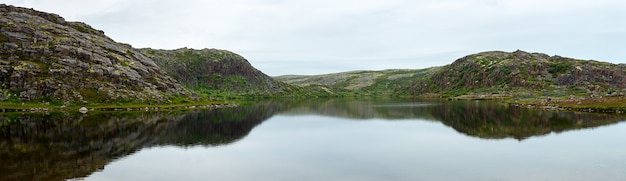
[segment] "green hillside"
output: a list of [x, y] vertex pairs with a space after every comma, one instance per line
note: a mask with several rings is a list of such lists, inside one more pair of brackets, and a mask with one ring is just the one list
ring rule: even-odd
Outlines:
[[184, 48], [173, 50], [141, 49], [140, 51], [150, 58], [163, 69], [172, 77], [187, 88], [208, 96], [214, 97], [219, 96], [268, 95], [283, 96], [281, 95], [291, 94], [296, 91], [300, 91], [299, 88], [277, 81], [254, 67], [243, 57], [230, 51], [213, 49], [203, 49], [199, 50]]
[[440, 69], [439, 67], [432, 67], [434, 68], [420, 69], [416, 69], [412, 70], [408, 69], [399, 69], [376, 71], [354, 71], [348, 72], [309, 76], [305, 75], [288, 75], [275, 77], [276, 79], [286, 83], [306, 88], [310, 90], [322, 90], [334, 95], [356, 95], [371, 96], [390, 95], [394, 93], [394, 91], [407, 85], [411, 85], [413, 82], [418, 81], [431, 76], [432, 74]]

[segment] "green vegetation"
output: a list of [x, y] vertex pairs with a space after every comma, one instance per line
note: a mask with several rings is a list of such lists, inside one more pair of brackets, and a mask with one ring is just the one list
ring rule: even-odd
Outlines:
[[0, 42], [8, 42], [9, 40], [9, 38], [2, 33], [0, 33]]
[[140, 49], [140, 51], [152, 59], [171, 76], [190, 90], [194, 90], [198, 94], [211, 97], [216, 95], [218, 99], [229, 97], [251, 96], [252, 97], [285, 94], [292, 94], [297, 88], [274, 80], [255, 68], [244, 58], [230, 51], [213, 49], [207, 49], [197, 50], [185, 48], [170, 50]]
[[71, 25], [70, 23], [71, 27], [80, 32], [85, 33], [89, 33], [89, 30], [86, 28], [77, 23], [71, 23]]
[[228, 99], [203, 98], [198, 100], [192, 100], [185, 96], [180, 95], [167, 97], [172, 101], [168, 103], [158, 103], [151, 101], [144, 101], [144, 102], [131, 99], [111, 102], [98, 95], [96, 91], [92, 89], [81, 89], [79, 92], [85, 96], [95, 96], [87, 98], [88, 101], [81, 103], [72, 103], [64, 102], [51, 98], [43, 98], [40, 102], [26, 101], [22, 101], [16, 96], [8, 96], [6, 101], [0, 101], [0, 112], [27, 111], [40, 111], [69, 110], [74, 111], [81, 107], [87, 107], [91, 109], [102, 110], [146, 110], [175, 109], [216, 105], [234, 104], [234, 100]]
[[564, 73], [569, 70], [572, 69], [573, 63], [571, 62], [552, 62], [554, 63], [550, 63], [548, 68], [548, 72], [554, 74], [560, 73]]
[[109, 98], [103, 94], [99, 94], [97, 89], [93, 88], [87, 88], [85, 89], [79, 89], [78, 91], [81, 95], [83, 98], [88, 99], [93, 102], [107, 102]]

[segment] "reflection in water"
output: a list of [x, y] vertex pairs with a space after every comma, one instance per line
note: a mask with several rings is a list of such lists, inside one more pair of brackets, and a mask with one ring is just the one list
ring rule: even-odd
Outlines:
[[406, 103], [406, 100], [399, 100], [381, 99], [383, 100], [355, 101], [330, 100], [326, 101], [312, 101], [305, 104], [294, 104], [289, 106], [290, 110], [282, 111], [286, 114], [313, 114], [356, 119], [384, 119], [388, 120], [417, 119], [436, 121], [441, 122], [461, 133], [471, 136], [489, 139], [513, 138], [521, 140], [534, 136], [545, 135], [554, 132], [558, 133], [563, 131], [590, 128], [616, 123], [626, 120], [625, 116], [617, 114], [605, 114], [574, 112], [559, 112], [529, 109], [506, 105], [502, 103], [490, 101], [434, 101], [425, 102], [415, 101]]
[[244, 107], [213, 110], [185, 112], [159, 112], [105, 113], [91, 112], [87, 114], [52, 113], [48, 115], [42, 114], [10, 114], [0, 115], [0, 175], [0, 180], [60, 180], [85, 177], [102, 168], [115, 159], [126, 156], [147, 147], [170, 145], [185, 147], [190, 146], [213, 146], [229, 144], [244, 138], [254, 127], [276, 114], [293, 115], [311, 114], [345, 118], [356, 120], [369, 119], [402, 120], [423, 120], [438, 121], [466, 135], [489, 139], [512, 138], [520, 140], [535, 136], [557, 132], [602, 126], [622, 121], [624, 116], [609, 114], [596, 114], [532, 110], [516, 107], [509, 107], [495, 102], [455, 101], [426, 102], [420, 101], [383, 99], [379, 100], [319, 100], [297, 101], [267, 101]]
[[624, 116], [613, 114], [598, 114], [575, 112], [562, 112], [535, 110], [522, 108], [513, 106], [507, 106], [492, 102], [486, 102], [469, 101], [465, 102], [455, 102], [435, 107], [431, 112], [432, 116], [439, 120], [446, 125], [451, 127], [458, 131], [467, 135], [483, 138], [513, 138], [521, 140], [534, 136], [545, 135], [553, 132], [558, 133], [565, 131], [596, 127], [616, 123], [625, 120]]
[[434, 102], [406, 102], [412, 100], [398, 100], [400, 101], [385, 99], [361, 100], [343, 100], [331, 99], [329, 100], [310, 100], [303, 102], [290, 102], [286, 103], [286, 109], [280, 112], [283, 114], [294, 115], [309, 114], [322, 115], [335, 117], [339, 117], [353, 119], [372, 119], [377, 118], [390, 120], [405, 119], [417, 119], [434, 120], [428, 112], [430, 106], [441, 104]]
[[4, 115], [1, 129], [1, 143], [0, 157], [2, 161], [0, 171], [3, 180], [61, 180], [69, 178], [86, 176], [102, 167], [115, 158], [127, 155], [135, 151], [143, 145], [151, 144], [155, 141], [151, 137], [175, 122], [176, 117], [167, 116], [163, 113], [119, 114], [112, 115], [108, 114], [91, 113], [86, 115], [61, 113], [54, 113], [50, 115], [39, 114], [25, 115]]
[[87, 176], [100, 169], [113, 160], [133, 153], [143, 148], [161, 145], [189, 146], [194, 145], [218, 145], [231, 143], [242, 138], [250, 132], [252, 128], [273, 114], [277, 109], [275, 105], [263, 104], [253, 107], [245, 108], [227, 108], [216, 110], [187, 112], [143, 112], [121, 113], [105, 113], [91, 112], [84, 114], [53, 113], [49, 115], [41, 114], [31, 114], [25, 115], [17, 114], [0, 117], [1, 122], [0, 128], [0, 180], [62, 180]]
[[279, 105], [269, 102], [262, 104], [257, 104], [253, 106], [222, 109], [207, 111], [195, 111], [187, 114], [175, 125], [170, 127], [165, 130], [163, 135], [158, 139], [158, 145], [193, 146], [197, 145], [214, 146], [233, 143], [243, 138], [256, 126], [276, 113], [279, 109]]

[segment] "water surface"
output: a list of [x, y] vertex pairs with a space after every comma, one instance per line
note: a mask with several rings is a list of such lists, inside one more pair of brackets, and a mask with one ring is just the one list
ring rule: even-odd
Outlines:
[[90, 113], [85, 115], [64, 113], [25, 115], [3, 115], [0, 128], [2, 139], [0, 143], [0, 180], [218, 180], [622, 180], [626, 179], [626, 146], [622, 139], [626, 137], [626, 119], [622, 115], [540, 111], [507, 106], [496, 102], [478, 101], [433, 101], [375, 99], [362, 100], [267, 101], [237, 108], [183, 112]]

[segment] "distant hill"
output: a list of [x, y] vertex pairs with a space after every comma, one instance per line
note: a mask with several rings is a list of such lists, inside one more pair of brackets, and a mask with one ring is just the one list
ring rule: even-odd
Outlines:
[[417, 80], [410, 86], [397, 91], [414, 95], [419, 95], [429, 93], [434, 93], [452, 96], [479, 93], [514, 93], [518, 94], [533, 93], [539, 93], [550, 96], [585, 95], [601, 95], [624, 94], [626, 86], [626, 64], [614, 64], [590, 60], [581, 60], [557, 56], [551, 56], [540, 53], [530, 53], [518, 50], [514, 52], [490, 51], [466, 56], [455, 61], [451, 64], [443, 67], [436, 72], [429, 78]]
[[204, 93], [215, 94], [221, 93], [226, 94], [255, 95], [264, 95], [281, 94], [293, 92], [297, 88], [275, 80], [269, 76], [255, 68], [243, 57], [230, 51], [213, 49], [205, 49], [199, 50], [184, 48], [173, 50], [141, 49], [140, 51], [153, 60], [164, 70], [171, 76], [189, 89]]
[[558, 97], [595, 95], [599, 96], [624, 95], [626, 91], [626, 64], [614, 64], [592, 60], [581, 60], [557, 56], [551, 56], [540, 53], [531, 53], [518, 50], [514, 52], [491, 51], [474, 54], [463, 57], [446, 66], [412, 70], [355, 71], [321, 75], [291, 75], [279, 76], [274, 78], [290, 84], [313, 90], [323, 90], [334, 95], [397, 95], [404, 96], [449, 97], [479, 95], [528, 96], [553, 96]]
[[415, 81], [423, 79], [430, 76], [440, 68], [438, 67], [432, 67], [434, 68], [420, 69], [399, 69], [376, 71], [355, 71], [329, 74], [319, 75], [313, 75], [309, 76], [305, 75], [287, 75], [274, 77], [277, 79], [286, 83], [314, 90], [322, 90], [334, 95], [388, 95], [393, 94], [395, 90], [410, 85]]

